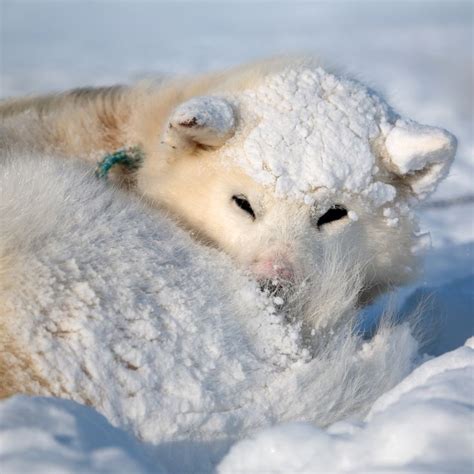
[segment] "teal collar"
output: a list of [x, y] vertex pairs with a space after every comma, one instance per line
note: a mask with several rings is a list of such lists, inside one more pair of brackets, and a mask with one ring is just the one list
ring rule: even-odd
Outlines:
[[96, 177], [107, 180], [110, 169], [117, 165], [121, 165], [130, 170], [131, 171], [137, 170], [141, 165], [144, 158], [144, 154], [140, 147], [136, 146], [132, 147], [119, 149], [115, 152], [105, 155], [99, 163], [96, 169]]

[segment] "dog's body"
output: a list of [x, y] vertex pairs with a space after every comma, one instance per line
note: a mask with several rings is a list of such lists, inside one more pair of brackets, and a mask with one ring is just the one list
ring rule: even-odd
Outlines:
[[[355, 305], [361, 282], [349, 254], [329, 252], [319, 270], [324, 279], [312, 285], [310, 302], [301, 290], [299, 299], [313, 305], [326, 320], [328, 331], [317, 331], [312, 337], [314, 348], [304, 344], [299, 320], [289, 320], [272, 307], [271, 299], [260, 291], [257, 284], [238, 270], [224, 253], [198, 244], [163, 213], [153, 209], [128, 194], [102, 183], [82, 163], [71, 163], [45, 156], [15, 154], [0, 166], [0, 250], [9, 259], [0, 286], [0, 398], [20, 393], [68, 398], [95, 408], [115, 425], [134, 433], [143, 441], [161, 448], [160, 456], [183, 473], [221, 458], [233, 441], [271, 424], [293, 420], [310, 420], [323, 427], [341, 418], [363, 416], [378, 397], [411, 372], [418, 348], [407, 324], [382, 328], [370, 342], [351, 332]], [[181, 448], [185, 442], [187, 456], [176, 456], [176, 450], [166, 451], [174, 444]], [[213, 445], [212, 458], [197, 462], [200, 456], [209, 456], [203, 445]]]
[[[80, 90], [49, 97], [6, 101], [0, 105], [2, 154], [14, 156], [52, 154], [65, 158], [79, 158], [95, 166], [103, 155], [123, 147], [140, 146], [146, 159], [137, 172], [116, 168], [111, 177], [172, 216], [199, 239], [224, 250], [259, 279], [272, 282], [272, 288], [290, 290], [283, 294], [296, 317], [301, 317], [308, 331], [326, 326], [357, 305], [364, 304], [382, 292], [411, 278], [414, 272], [415, 223], [411, 211], [412, 202], [425, 197], [446, 174], [455, 151], [455, 139], [445, 131], [400, 119], [379, 97], [356, 82], [333, 75], [312, 64], [301, 62], [273, 62], [194, 80], [92, 90]], [[16, 284], [14, 269], [22, 254], [21, 234], [7, 225], [0, 237], [0, 290]], [[12, 308], [0, 309], [3, 334], [11, 334]], [[13, 376], [4, 368], [4, 380], [19, 380], [23, 364], [18, 362]], [[0, 363], [8, 367], [9, 346], [2, 337], [4, 358]], [[5, 395], [31, 385], [15, 385], [13, 390], [2, 389]], [[12, 198], [0, 205], [12, 206]], [[71, 308], [62, 308], [66, 318]]]

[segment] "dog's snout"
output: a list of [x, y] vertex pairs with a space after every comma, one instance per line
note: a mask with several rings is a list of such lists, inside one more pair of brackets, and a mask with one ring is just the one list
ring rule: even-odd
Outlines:
[[258, 279], [271, 281], [275, 280], [283, 282], [293, 282], [294, 278], [294, 272], [292, 264], [286, 260], [280, 259], [266, 259], [257, 262], [254, 264], [252, 269]]

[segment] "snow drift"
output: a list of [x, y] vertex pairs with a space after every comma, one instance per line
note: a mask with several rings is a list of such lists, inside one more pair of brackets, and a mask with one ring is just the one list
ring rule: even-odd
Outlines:
[[161, 474], [165, 472], [156, 460], [150, 460], [141, 444], [128, 434], [111, 426], [105, 418], [89, 408], [68, 400], [37, 397], [16, 396], [0, 403], [0, 463], [3, 474], [22, 473], [49, 474], [53, 473], [99, 474], [125, 473], [129, 474], [147, 472]]

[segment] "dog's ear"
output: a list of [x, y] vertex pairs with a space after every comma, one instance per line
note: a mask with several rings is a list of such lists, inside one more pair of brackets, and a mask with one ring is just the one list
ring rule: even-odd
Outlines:
[[444, 129], [422, 125], [412, 121], [399, 119], [387, 135], [385, 143], [387, 167], [407, 184], [417, 198], [423, 199], [433, 192], [440, 181], [446, 177], [455, 155], [457, 144], [456, 138]]
[[236, 120], [233, 108], [229, 102], [224, 99], [213, 96], [201, 96], [190, 99], [178, 106], [172, 113], [168, 120], [163, 137], [163, 143], [178, 151], [189, 150], [196, 148], [216, 148], [221, 146], [235, 133]]

